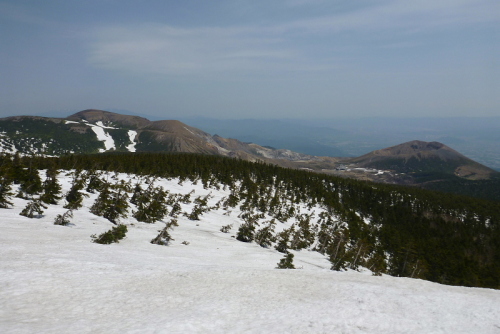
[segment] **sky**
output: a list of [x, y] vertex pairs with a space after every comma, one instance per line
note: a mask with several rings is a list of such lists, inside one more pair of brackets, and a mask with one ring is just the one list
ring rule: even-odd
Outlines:
[[415, 0], [410, 1], [376, 0], [367, 1], [333, 0], [220, 0], [216, 1], [186, 0], [180, 1], [78, 0], [0, 0], [0, 117], [16, 115], [66, 115], [92, 108], [167, 118], [199, 116], [225, 119], [254, 118], [426, 117], [500, 116], [500, 2], [496, 0]]

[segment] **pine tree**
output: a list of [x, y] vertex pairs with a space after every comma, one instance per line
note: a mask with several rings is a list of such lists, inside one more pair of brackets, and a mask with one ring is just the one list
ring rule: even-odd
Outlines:
[[96, 215], [104, 217], [114, 224], [121, 218], [126, 218], [129, 205], [128, 202], [127, 185], [122, 182], [121, 183], [113, 185], [106, 183], [101, 187], [101, 191], [98, 197], [90, 209], [90, 212]]
[[137, 210], [133, 215], [138, 221], [149, 223], [153, 223], [159, 220], [163, 219], [168, 212], [166, 200], [167, 194], [162, 187], [155, 188], [151, 183], [147, 190], [136, 196], [136, 200]]
[[36, 212], [38, 217], [39, 216], [45, 211], [42, 209], [46, 209], [47, 207], [43, 205], [43, 204], [40, 199], [34, 199], [27, 204], [25, 208], [21, 211], [20, 215], [30, 218], [34, 218], [35, 216]]
[[73, 210], [79, 209], [82, 206], [83, 198], [89, 196], [81, 192], [84, 187], [86, 182], [85, 178], [81, 176], [77, 170], [74, 175], [72, 186], [68, 192], [65, 197], [67, 204], [63, 207], [65, 208]]
[[286, 253], [285, 257], [280, 260], [280, 261], [277, 265], [277, 269], [295, 269], [293, 262], [294, 255], [291, 253]]
[[158, 231], [159, 233], [155, 238], [151, 240], [152, 245], [153, 244], [164, 245], [168, 245], [170, 242], [174, 240], [171, 236], [168, 230], [172, 230], [174, 226], [178, 226], [177, 220], [176, 219], [172, 219], [169, 223], [166, 223], [166, 225], [163, 229]]
[[246, 221], [245, 223], [241, 224], [238, 230], [237, 234], [236, 239], [243, 242], [250, 242], [254, 239], [255, 223], [252, 221]]
[[94, 193], [95, 190], [99, 190], [101, 186], [102, 186], [104, 182], [102, 179], [102, 174], [104, 173], [94, 170], [96, 169], [90, 169], [86, 171], [84, 178], [84, 179], [88, 180], [87, 184], [86, 191], [90, 193]]
[[90, 236], [93, 240], [93, 242], [101, 244], [106, 244], [117, 243], [125, 237], [127, 232], [128, 232], [127, 226], [122, 224], [119, 224], [119, 225], [112, 227], [112, 229], [108, 231], [101, 234], [97, 237], [94, 235]]
[[276, 224], [274, 219], [268, 223], [268, 225], [264, 227], [255, 233], [254, 239], [256, 243], [257, 243], [262, 247], [267, 248], [271, 246], [274, 241], [275, 243], [276, 239], [276, 238], [273, 233], [274, 232], [275, 224]]
[[60, 225], [65, 226], [69, 224], [70, 222], [70, 218], [74, 217], [73, 216], [73, 214], [72, 210], [68, 210], [63, 214], [58, 214], [55, 219], [54, 221], [54, 225]]
[[0, 208], [7, 208], [13, 205], [13, 203], [9, 201], [14, 194], [12, 190], [12, 183], [11, 179], [6, 176], [2, 175], [1, 177], [0, 175]]
[[28, 168], [23, 178], [20, 182], [18, 197], [26, 199], [32, 199], [34, 195], [38, 194], [43, 189], [41, 180], [38, 171], [34, 168]]
[[49, 204], [57, 204], [62, 197], [60, 194], [62, 188], [57, 179], [58, 172], [56, 168], [51, 168], [46, 170], [46, 179], [43, 184], [43, 194], [39, 197], [44, 203]]
[[289, 247], [290, 235], [294, 233], [294, 228], [293, 226], [288, 229], [284, 230], [277, 235], [277, 243], [275, 247], [276, 250], [282, 253], [287, 253]]

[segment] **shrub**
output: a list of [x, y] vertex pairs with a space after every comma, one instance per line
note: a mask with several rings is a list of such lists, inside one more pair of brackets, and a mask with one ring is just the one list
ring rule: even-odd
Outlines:
[[42, 203], [40, 199], [35, 199], [28, 203], [25, 208], [21, 211], [20, 215], [30, 218], [34, 218], [35, 217], [35, 213], [37, 213], [36, 217], [40, 217], [41, 215], [47, 207]]
[[284, 258], [283, 257], [277, 265], [277, 269], [295, 269], [293, 262], [294, 255], [291, 253], [287, 253]]
[[161, 230], [159, 230], [159, 234], [153, 239], [151, 241], [152, 244], [165, 245], [165, 246], [169, 244], [169, 242], [174, 240], [171, 236], [169, 232], [169, 230], [173, 229], [174, 226], [178, 226], [177, 220], [176, 219], [172, 219], [169, 223], [167, 223], [165, 227]]
[[243, 242], [251, 242], [254, 238], [254, 236], [255, 226], [253, 222], [249, 221], [242, 224], [240, 226], [238, 230], [236, 239]]
[[63, 215], [59, 214], [57, 215], [54, 221], [54, 225], [58, 225], [67, 226], [71, 220], [69, 219], [73, 217], [73, 213], [72, 210], [69, 210], [62, 214]]
[[126, 225], [121, 224], [119, 225], [114, 227], [110, 230], [101, 234], [97, 237], [93, 234], [91, 237], [95, 243], [104, 244], [118, 243], [119, 241], [125, 237], [128, 230]]
[[233, 226], [233, 224], [229, 224], [229, 225], [222, 226], [220, 230], [221, 232], [225, 233], [229, 233], [229, 232]]

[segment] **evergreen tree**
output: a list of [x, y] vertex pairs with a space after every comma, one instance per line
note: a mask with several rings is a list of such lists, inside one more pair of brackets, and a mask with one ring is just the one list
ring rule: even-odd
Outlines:
[[280, 261], [277, 265], [277, 269], [295, 269], [293, 262], [294, 255], [291, 253], [286, 253], [285, 257], [280, 260]]
[[14, 193], [12, 190], [12, 183], [11, 179], [4, 175], [0, 175], [0, 208], [7, 208], [13, 205], [13, 204], [10, 200]]
[[169, 230], [172, 230], [174, 226], [178, 226], [177, 220], [173, 218], [170, 222], [166, 223], [166, 225], [163, 229], [158, 231], [159, 233], [155, 238], [151, 240], [152, 245], [153, 244], [162, 245], [167, 245], [171, 242], [169, 241], [174, 241], [169, 232]]
[[282, 231], [282, 232], [278, 233], [277, 238], [275, 249], [280, 252], [283, 253], [288, 253], [289, 243], [290, 237], [294, 232], [294, 228], [293, 226], [288, 229]]
[[30, 218], [34, 218], [36, 212], [38, 217], [42, 214], [47, 207], [43, 205], [43, 204], [40, 199], [34, 199], [27, 204], [25, 208], [21, 211], [20, 215]]
[[101, 234], [97, 237], [94, 235], [90, 236], [92, 237], [94, 243], [105, 244], [117, 243], [125, 237], [127, 232], [128, 232], [127, 226], [122, 224], [119, 224], [119, 225], [112, 227], [112, 229], [108, 231]]
[[151, 183], [147, 190], [136, 196], [136, 200], [137, 210], [133, 215], [138, 221], [149, 223], [153, 223], [164, 218], [168, 212], [166, 200], [167, 194], [162, 187], [155, 188]]
[[89, 196], [80, 191], [84, 188], [86, 181], [78, 171], [74, 173], [73, 179], [72, 186], [68, 192], [65, 197], [67, 204], [63, 207], [72, 210], [80, 209], [78, 208], [82, 207], [83, 198]]
[[52, 169], [47, 169], [46, 174], [46, 179], [43, 184], [43, 194], [39, 197], [44, 203], [49, 204], [57, 204], [62, 197], [60, 195], [62, 187], [61, 186], [57, 179], [58, 171], [54, 168], [50, 168]]
[[128, 202], [127, 185], [123, 182], [113, 185], [106, 182], [101, 188], [101, 191], [98, 197], [90, 209], [90, 212], [96, 215], [104, 217], [114, 224], [121, 218], [126, 218], [129, 206]]
[[87, 170], [83, 179], [88, 180], [87, 183], [86, 191], [90, 193], [94, 193], [95, 190], [99, 190], [103, 184], [104, 182], [102, 179], [103, 173], [92, 168], [92, 169]]
[[32, 199], [34, 195], [35, 195], [41, 192], [43, 188], [42, 186], [42, 182], [39, 175], [38, 171], [34, 168], [28, 168], [25, 173], [24, 176], [20, 181], [19, 192], [17, 196], [24, 199]]
[[67, 210], [66, 212], [61, 215], [62, 214], [58, 214], [56, 217], [54, 221], [54, 225], [59, 225], [66, 226], [70, 223], [70, 219], [73, 217], [73, 213], [72, 210]]
[[246, 223], [241, 224], [238, 230], [237, 234], [236, 239], [243, 242], [251, 242], [254, 238], [255, 227], [255, 223], [251, 221], [244, 222]]
[[274, 218], [264, 227], [256, 232], [254, 238], [255, 242], [259, 244], [262, 247], [266, 248], [271, 247], [272, 243], [276, 241], [276, 237], [273, 234], [276, 222], [275, 224]]

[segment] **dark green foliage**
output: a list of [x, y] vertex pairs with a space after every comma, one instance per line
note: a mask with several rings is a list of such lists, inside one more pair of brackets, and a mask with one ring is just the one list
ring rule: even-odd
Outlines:
[[[152, 182], [147, 190], [143, 191], [139, 193], [134, 193], [135, 197], [135, 203], [137, 206], [137, 211], [132, 215], [139, 221], [149, 223], [153, 223], [164, 218], [168, 214], [167, 204], [166, 200], [167, 194], [162, 187], [154, 188]], [[136, 189], [137, 192], [137, 186]]]
[[31, 201], [30, 201], [26, 206], [20, 213], [20, 215], [30, 218], [40, 217], [41, 215], [47, 207], [43, 205], [43, 204], [40, 199], [35, 199]]
[[31, 199], [35, 195], [39, 193], [43, 190], [42, 183], [39, 175], [38, 170], [33, 167], [29, 167], [24, 173], [23, 177], [19, 180], [19, 185], [20, 183], [18, 197], [26, 199]]
[[195, 205], [193, 208], [191, 213], [185, 215], [191, 220], [199, 220], [199, 216], [211, 210], [213, 208], [208, 207], [208, 200], [212, 197], [209, 193], [209, 195], [202, 197], [197, 197], [194, 201]]
[[66, 226], [70, 223], [70, 219], [73, 217], [73, 213], [72, 210], [69, 210], [62, 214], [63, 215], [59, 214], [57, 215], [54, 221], [54, 225], [59, 225]]
[[87, 183], [86, 191], [90, 193], [94, 193], [96, 190], [99, 191], [105, 182], [102, 179], [102, 172], [92, 169], [86, 171], [85, 176], [82, 177], [86, 180], [88, 180]]
[[283, 253], [287, 253], [289, 247], [290, 235], [294, 233], [294, 230], [293, 225], [291, 228], [278, 233], [277, 238], [275, 249], [280, 252]]
[[175, 218], [180, 213], [182, 209], [180, 204], [178, 203], [180, 202], [175, 202], [173, 205], [169, 215]]
[[272, 243], [276, 241], [276, 237], [274, 235], [274, 229], [276, 224], [273, 219], [264, 227], [256, 232], [254, 236], [254, 238], [255, 242], [261, 246], [261, 247], [268, 248], [272, 245]]
[[[174, 226], [178, 226], [177, 220], [173, 218], [170, 222], [166, 223], [166, 225], [163, 229], [158, 231], [159, 233], [155, 238], [151, 240], [152, 245], [153, 244], [164, 245], [168, 245], [170, 242], [174, 240], [171, 236], [168, 230], [172, 230]], [[186, 245], [190, 243], [186, 243], [186, 241], [184, 242]]]
[[240, 226], [237, 233], [236, 239], [243, 242], [250, 242], [254, 240], [254, 235], [258, 219], [261, 218], [261, 215], [254, 215], [248, 212], [245, 212], [241, 214], [241, 217], [246, 221], [242, 224]]
[[[13, 205], [13, 204], [10, 200], [14, 193], [12, 190], [12, 181], [11, 179], [4, 175], [0, 175], [0, 208], [7, 208]], [[3, 172], [1, 171], [0, 171], [1, 174]]]
[[295, 269], [293, 262], [294, 255], [291, 253], [287, 253], [284, 258], [283, 257], [277, 265], [277, 269]]
[[80, 191], [85, 187], [86, 179], [81, 175], [81, 171], [75, 171], [73, 178], [72, 186], [68, 192], [65, 197], [67, 204], [63, 207], [68, 209], [73, 210], [79, 209], [82, 205], [83, 198], [89, 196]]
[[101, 244], [106, 244], [117, 243], [125, 237], [128, 230], [126, 225], [120, 224], [119, 225], [112, 227], [112, 229], [108, 231], [101, 234], [97, 237], [94, 235], [90, 236], [93, 240], [93, 242]]
[[253, 222], [248, 221], [242, 224], [241, 224], [238, 230], [237, 234], [236, 239], [243, 242], [250, 242], [254, 239], [255, 225]]
[[100, 148], [104, 148], [103, 143], [97, 139], [96, 134], [86, 125], [81, 125], [81, 129], [78, 133], [68, 130], [75, 125], [65, 123], [60, 121], [53, 121], [50, 119], [35, 117], [26, 117], [19, 121], [11, 121], [8, 119], [0, 120], [0, 131], [6, 132], [8, 137], [12, 139], [15, 144], [16, 150], [23, 154], [34, 154], [61, 155], [75, 151], [78, 153], [97, 153]]
[[126, 218], [129, 206], [127, 189], [128, 185], [123, 182], [115, 184], [106, 183], [102, 185], [100, 193], [98, 197], [90, 209], [90, 212], [96, 215], [104, 217], [114, 224], [116, 224], [120, 218]]
[[46, 174], [46, 178], [43, 184], [43, 194], [39, 197], [44, 203], [49, 204], [57, 204], [60, 199], [62, 198], [61, 193], [62, 188], [57, 179], [58, 171], [54, 168], [50, 168], [52, 169], [47, 169]]

